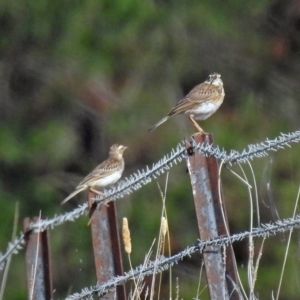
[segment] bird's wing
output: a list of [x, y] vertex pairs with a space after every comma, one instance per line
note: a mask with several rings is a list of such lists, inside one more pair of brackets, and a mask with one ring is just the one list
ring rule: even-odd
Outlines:
[[107, 165], [107, 161], [105, 161], [99, 165], [90, 173], [80, 182], [77, 188], [80, 188], [81, 186], [88, 185], [93, 182], [110, 175], [117, 171], [120, 167], [120, 164], [124, 162], [116, 161], [118, 162], [111, 162], [108, 164]]
[[178, 114], [183, 113], [186, 111], [194, 108], [196, 104], [199, 105], [217, 97], [218, 97], [221, 92], [222, 88], [215, 87], [211, 87], [213, 86], [209, 84], [203, 84], [203, 83], [194, 87], [183, 99], [179, 101], [176, 105], [170, 112], [168, 115], [170, 116]]

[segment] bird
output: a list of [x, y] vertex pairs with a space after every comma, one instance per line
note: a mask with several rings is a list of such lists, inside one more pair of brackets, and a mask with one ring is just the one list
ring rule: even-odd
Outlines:
[[195, 120], [204, 120], [211, 116], [219, 108], [223, 101], [225, 96], [224, 88], [220, 73], [213, 73], [209, 75], [207, 80], [197, 85], [182, 99], [173, 107], [166, 117], [162, 119], [149, 129], [148, 132], [153, 130], [166, 121], [171, 117], [175, 115], [182, 114], [189, 114], [189, 119], [198, 131], [203, 134], [207, 134], [203, 130]]
[[61, 202], [61, 205], [65, 204], [69, 200], [82, 191], [88, 189], [93, 192], [97, 194], [103, 195], [104, 194], [94, 189], [94, 187], [104, 187], [116, 183], [121, 177], [124, 170], [125, 165], [123, 155], [124, 150], [128, 148], [128, 147], [119, 144], [115, 144], [110, 147], [109, 157], [99, 165], [80, 182], [73, 193], [72, 193], [66, 198]]

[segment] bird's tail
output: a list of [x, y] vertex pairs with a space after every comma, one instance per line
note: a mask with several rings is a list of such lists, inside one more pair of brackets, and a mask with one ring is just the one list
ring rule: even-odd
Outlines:
[[167, 116], [165, 117], [158, 122], [147, 131], [149, 132], [153, 130], [169, 119], [170, 116]]
[[82, 191], [86, 189], [86, 187], [82, 187], [78, 189], [77, 189], [66, 198], [61, 202], [61, 206], [62, 205], [64, 204], [76, 195]]

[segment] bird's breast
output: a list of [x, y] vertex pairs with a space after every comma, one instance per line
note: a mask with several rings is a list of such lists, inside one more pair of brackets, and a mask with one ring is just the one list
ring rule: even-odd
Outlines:
[[188, 114], [193, 114], [195, 119], [200, 120], [204, 120], [208, 118], [210, 116], [219, 108], [222, 103], [222, 101], [206, 101], [193, 108], [185, 112]]
[[92, 182], [91, 182], [90, 186], [93, 187], [95, 186], [102, 187], [116, 183], [121, 177], [123, 169], [112, 174], [99, 179]]

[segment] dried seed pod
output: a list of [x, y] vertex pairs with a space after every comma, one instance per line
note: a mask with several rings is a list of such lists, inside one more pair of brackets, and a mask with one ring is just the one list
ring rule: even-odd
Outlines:
[[167, 221], [165, 217], [162, 217], [161, 224], [161, 231], [164, 238], [168, 230], [168, 225]]
[[122, 231], [122, 235], [125, 251], [126, 253], [130, 254], [131, 252], [131, 243], [130, 232], [128, 224], [128, 222], [127, 218], [123, 218]]

